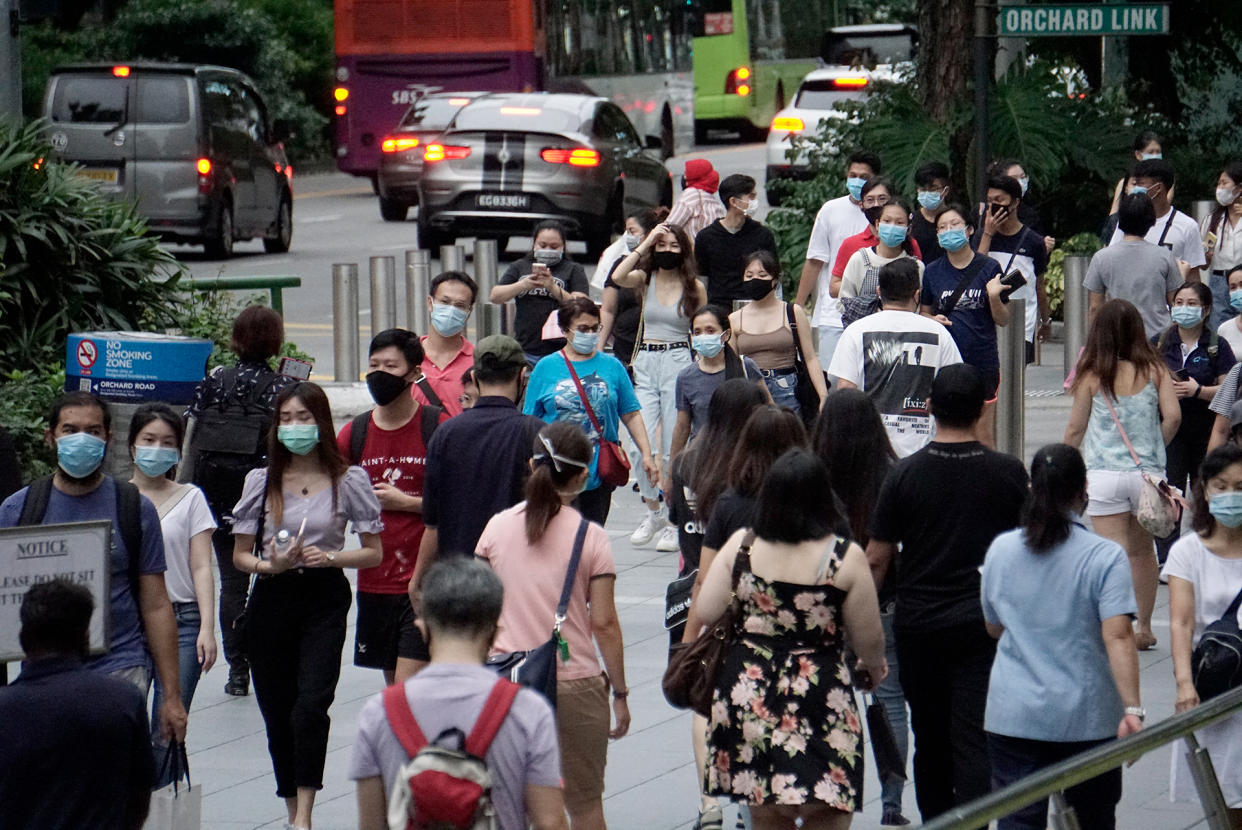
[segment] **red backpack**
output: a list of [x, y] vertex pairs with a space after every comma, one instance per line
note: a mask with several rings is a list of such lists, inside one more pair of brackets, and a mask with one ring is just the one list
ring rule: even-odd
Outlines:
[[[389, 801], [388, 820], [390, 830], [494, 830], [496, 823], [491, 794], [492, 782], [485, 760], [485, 754], [503, 722], [520, 687], [502, 677], [493, 687], [470, 734], [461, 740], [461, 730], [448, 728], [432, 742], [427, 740], [410, 709], [403, 684], [388, 686], [382, 695], [388, 723], [410, 759], [401, 769]], [[451, 736], [457, 736], [458, 749], [445, 745]]]

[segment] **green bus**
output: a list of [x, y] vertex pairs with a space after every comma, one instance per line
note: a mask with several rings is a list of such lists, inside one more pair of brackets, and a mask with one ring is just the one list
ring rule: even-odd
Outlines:
[[838, 22], [836, 10], [840, 0], [697, 0], [698, 11], [693, 42], [693, 67], [696, 142], [704, 142], [712, 131], [740, 132], [744, 139], [763, 139], [774, 114], [791, 100], [802, 78], [816, 67], [825, 32]]

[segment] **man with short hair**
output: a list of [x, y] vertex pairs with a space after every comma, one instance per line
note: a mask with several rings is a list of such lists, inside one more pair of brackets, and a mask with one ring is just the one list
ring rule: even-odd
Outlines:
[[377, 407], [346, 424], [337, 435], [338, 447], [349, 462], [366, 470], [381, 506], [383, 559], [378, 566], [359, 570], [354, 665], [382, 670], [387, 684], [391, 684], [401, 659], [424, 665], [430, 656], [413, 623], [414, 616], [407, 590], [415, 566], [424, 529], [422, 515], [427, 445], [440, 422], [448, 418], [443, 409], [416, 400], [408, 391], [420, 376], [425, 353], [417, 334], [404, 329], [391, 329], [378, 333], [370, 344], [367, 385]]
[[1048, 265], [1048, 252], [1043, 237], [1023, 224], [1019, 218], [1023, 190], [1016, 179], [1006, 175], [990, 177], [987, 183], [986, 202], [983, 216], [976, 226], [975, 246], [978, 253], [990, 256], [1001, 265], [1003, 277], [1017, 270], [1025, 280], [1025, 284], [1010, 294], [1010, 299], [1025, 300], [1025, 362], [1033, 363], [1035, 338], [1046, 339], [1051, 329], [1051, 316], [1043, 277]]
[[822, 366], [829, 366], [844, 327], [838, 303], [830, 296], [831, 268], [842, 242], [847, 238], [866, 230], [869, 223], [862, 210], [862, 187], [867, 181], [880, 175], [882, 171], [879, 156], [864, 150], [857, 150], [848, 157], [846, 168], [846, 182], [847, 194], [825, 202], [816, 215], [808, 244], [805, 261], [799, 279], [795, 302], [804, 306], [815, 294], [815, 306], [811, 324], [819, 330], [819, 359]]
[[948, 203], [951, 189], [949, 168], [943, 162], [933, 161], [925, 164], [916, 170], [914, 178], [917, 190], [917, 205], [910, 224], [910, 235], [917, 243], [922, 253], [923, 261], [928, 265], [943, 256], [944, 252], [938, 241], [936, 226], [936, 216], [941, 207]]
[[95, 604], [89, 589], [59, 578], [32, 586], [22, 599], [20, 640], [26, 659], [21, 673], [10, 687], [0, 687], [0, 825], [16, 828], [138, 830], [146, 819], [155, 773], [145, 700], [130, 683], [87, 670], [83, 663], [89, 650], [88, 628]]
[[1157, 337], [1171, 325], [1170, 307], [1177, 289], [1185, 279], [1179, 263], [1167, 248], [1148, 242], [1145, 238], [1155, 223], [1155, 211], [1151, 199], [1144, 194], [1127, 194], [1119, 200], [1118, 229], [1123, 238], [1093, 255], [1083, 282], [1089, 293], [1088, 322], [1093, 321], [1098, 309], [1109, 299], [1123, 299], [1135, 305], [1143, 319], [1145, 333], [1149, 339]]
[[867, 555], [876, 584], [882, 585], [890, 567], [895, 567], [896, 608], [893, 622], [902, 689], [909, 705], [915, 742], [914, 777], [917, 801], [924, 822], [991, 791], [990, 768], [983, 725], [989, 677], [997, 642], [986, 631], [980, 595], [980, 569], [989, 545], [998, 534], [1016, 527], [1028, 490], [1028, 476], [1020, 460], [988, 449], [975, 438], [986, 395], [986, 381], [978, 368], [963, 364], [946, 367], [934, 378], [929, 404], [936, 421], [935, 441], [895, 465], [884, 481], [871, 522]]
[[430, 330], [421, 338], [425, 356], [421, 363], [422, 379], [417, 379], [413, 391], [414, 398], [421, 402], [438, 406], [450, 416], [459, 415], [463, 409], [460, 400], [463, 393], [462, 375], [473, 363], [474, 346], [465, 336], [465, 329], [477, 296], [477, 283], [463, 271], [445, 271], [431, 280], [428, 302]]
[[896, 453], [900, 458], [912, 454], [931, 440], [932, 425], [927, 403], [934, 378], [944, 367], [962, 362], [960, 353], [948, 330], [939, 322], [919, 314], [919, 263], [906, 257], [884, 265], [879, 274], [880, 311], [856, 321], [846, 328], [827, 372], [837, 380], [838, 388], [860, 388], [877, 407]]
[[742, 174], [733, 174], [724, 178], [719, 184], [719, 198], [726, 208], [725, 216], [709, 224], [694, 237], [694, 251], [700, 274], [705, 278], [709, 302], [731, 309], [733, 301], [748, 299], [743, 290], [744, 258], [757, 251], [766, 250], [776, 254], [777, 250], [773, 235], [766, 226], [752, 218], [759, 206], [755, 178]]
[[[500, 679], [484, 665], [496, 634], [504, 592], [499, 578], [482, 562], [468, 557], [454, 557], [438, 562], [427, 571], [420, 588], [418, 625], [430, 646], [431, 665], [404, 684], [405, 699], [422, 733], [430, 740], [454, 728], [468, 735], [479, 718], [489, 694]], [[492, 781], [491, 797], [499, 830], [569, 830], [561, 786], [560, 759], [555, 718], [548, 702], [532, 690], [520, 689], [484, 756]], [[388, 827], [388, 798], [409, 758], [388, 721], [382, 694], [371, 698], [362, 708], [349, 775], [357, 784], [360, 830], [383, 830]]]
[[[164, 584], [165, 563], [163, 537], [156, 507], [131, 484], [104, 474], [103, 465], [110, 436], [111, 415], [104, 402], [86, 391], [67, 392], [52, 404], [44, 439], [57, 453], [58, 467], [51, 478], [38, 480], [0, 503], [0, 527], [19, 526], [28, 495], [46, 493], [42, 516], [28, 516], [30, 524], [51, 524], [106, 519], [112, 522], [112, 545], [109, 557], [109, 652], [86, 660], [86, 668], [131, 682], [145, 697], [151, 681], [149, 654], [163, 689], [163, 703], [159, 715], [161, 740], [184, 740], [188, 714], [181, 702], [177, 630], [174, 612]], [[137, 530], [136, 550], [130, 550], [129, 530]]]
[[[1198, 224], [1189, 216], [1173, 207], [1169, 200], [1169, 194], [1175, 186], [1175, 172], [1172, 164], [1163, 158], [1142, 160], [1136, 163], [1132, 169], [1130, 193], [1145, 193], [1151, 200], [1155, 215], [1154, 223], [1145, 236], [1146, 241], [1167, 248], [1177, 260], [1185, 261], [1189, 266], [1185, 279], [1199, 282], [1200, 271], [1206, 264], [1206, 256]], [[1118, 226], [1109, 242], [1110, 247], [1124, 239], [1126, 233]]]

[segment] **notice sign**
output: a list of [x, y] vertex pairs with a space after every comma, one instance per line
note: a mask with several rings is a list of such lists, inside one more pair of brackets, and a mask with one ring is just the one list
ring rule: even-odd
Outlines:
[[89, 629], [90, 650], [93, 655], [106, 652], [109, 640], [110, 601], [109, 584], [112, 523], [109, 519], [96, 521], [27, 526], [0, 529], [0, 662], [21, 660], [24, 655], [19, 639], [21, 602], [31, 586], [60, 577], [85, 585], [95, 598], [95, 607]]
[[1164, 4], [1069, 4], [1065, 5], [1007, 6], [1002, 8], [998, 15], [998, 35], [1010, 37], [1071, 36], [1122, 36], [1167, 34], [1169, 30], [1169, 6]]

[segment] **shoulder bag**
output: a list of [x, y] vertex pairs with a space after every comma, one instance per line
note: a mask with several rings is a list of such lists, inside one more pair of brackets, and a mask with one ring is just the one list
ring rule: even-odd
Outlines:
[[[819, 393], [813, 384], [803, 351], [793, 305], [785, 302], [786, 315], [795, 345], [795, 364], [796, 379], [795, 396], [799, 403], [800, 417], [808, 428], [812, 425], [819, 412], [821, 402]], [[827, 383], [827, 375], [824, 382]]]
[[958, 302], [985, 264], [990, 258], [983, 255], [976, 255], [963, 271], [953, 292], [945, 301], [937, 312], [948, 318], [956, 307]]
[[1237, 613], [1242, 602], [1242, 590], [1231, 602], [1221, 618], [1208, 625], [1191, 655], [1191, 664], [1193, 684], [1201, 701], [1206, 701], [1242, 684], [1242, 633], [1239, 628]]
[[1144, 482], [1140, 493], [1138, 506], [1134, 512], [1141, 527], [1157, 538], [1165, 538], [1175, 530], [1180, 520], [1183, 507], [1187, 504], [1180, 489], [1171, 485], [1164, 479], [1142, 470], [1141, 461], [1118, 417], [1110, 395], [1104, 394], [1104, 399], [1114, 423], [1134, 462], [1141, 472]]
[[628, 483], [630, 475], [630, 463], [625, 453], [618, 442], [608, 440], [570, 359], [562, 351], [561, 355], [573, 380], [587, 415], [599, 438], [597, 474], [602, 483], [614, 487], [622, 487]]
[[748, 531], [743, 540], [733, 567], [731, 600], [726, 610], [691, 643], [680, 643], [672, 647], [668, 666], [663, 678], [662, 686], [666, 701], [675, 708], [683, 709], [688, 708], [705, 717], [709, 716], [714, 694], [716, 681], [726, 650], [736, 638], [742, 610], [736, 591], [742, 571], [742, 555], [748, 556], [755, 537], [754, 531]]
[[586, 536], [590, 522], [582, 517], [577, 531], [570, 560], [555, 615], [552, 634], [548, 641], [533, 650], [504, 653], [491, 656], [486, 662], [487, 667], [512, 681], [542, 694], [555, 710], [557, 695], [557, 659], [567, 664], [569, 657], [569, 648], [561, 633], [561, 627], [566, 619]]

